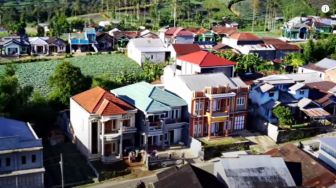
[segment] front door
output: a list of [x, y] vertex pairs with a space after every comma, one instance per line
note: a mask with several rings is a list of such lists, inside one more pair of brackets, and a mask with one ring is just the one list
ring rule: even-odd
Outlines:
[[105, 144], [104, 151], [104, 153], [105, 151], [104, 156], [110, 156], [112, 154], [111, 147], [112, 147], [111, 143], [107, 143], [108, 144]]
[[170, 144], [174, 144], [174, 130], [170, 130], [172, 131], [169, 131], [170, 143]]

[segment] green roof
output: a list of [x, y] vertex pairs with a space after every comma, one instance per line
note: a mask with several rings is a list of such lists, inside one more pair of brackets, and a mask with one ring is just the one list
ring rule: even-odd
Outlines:
[[151, 113], [171, 110], [171, 108], [176, 107], [185, 106], [188, 104], [184, 100], [177, 96], [169, 92], [154, 86], [146, 82], [141, 82], [123, 87], [116, 89], [110, 91], [120, 98], [131, 104], [140, 110], [147, 113]]

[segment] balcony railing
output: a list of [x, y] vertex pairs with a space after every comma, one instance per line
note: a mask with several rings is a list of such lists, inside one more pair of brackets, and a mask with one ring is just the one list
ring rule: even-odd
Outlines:
[[144, 130], [147, 132], [154, 131], [162, 131], [162, 129], [163, 121], [152, 122], [146, 121], [145, 122]]

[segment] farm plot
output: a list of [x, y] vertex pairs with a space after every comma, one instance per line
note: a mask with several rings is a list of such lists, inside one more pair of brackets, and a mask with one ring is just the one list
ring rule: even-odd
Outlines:
[[[83, 74], [88, 76], [95, 77], [103, 75], [113, 76], [121, 72], [132, 73], [136, 72], [138, 73], [143, 70], [133, 61], [128, 58], [124, 55], [120, 54], [105, 54], [103, 55], [96, 55], [76, 57], [65, 59], [74, 65], [80, 68]], [[62, 62], [58, 60], [53, 60], [51, 61], [44, 61], [40, 62], [26, 63], [16, 64], [16, 75], [19, 81], [22, 86], [30, 85], [34, 87], [35, 91], [37, 91], [44, 95], [48, 94], [51, 90], [48, 84], [49, 77], [54, 71], [57, 65]], [[0, 65], [0, 73], [4, 71], [4, 65]]]

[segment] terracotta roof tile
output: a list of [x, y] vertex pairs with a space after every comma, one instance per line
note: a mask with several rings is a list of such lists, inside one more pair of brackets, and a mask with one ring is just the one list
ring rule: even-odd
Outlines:
[[99, 87], [96, 87], [78, 94], [71, 98], [75, 101], [87, 111], [87, 112], [102, 115], [108, 115], [125, 114], [127, 110], [132, 110], [135, 108], [120, 99], [116, 97], [112, 94]]
[[286, 42], [279, 39], [266, 37], [264, 38], [263, 39], [264, 43], [269, 45], [273, 45], [277, 50], [292, 50], [299, 51], [300, 49], [301, 48], [296, 45], [290, 44]]
[[231, 39], [235, 39], [239, 41], [259, 41], [262, 39], [257, 36], [251, 33], [243, 32], [240, 33], [238, 32], [235, 33], [230, 36]]
[[234, 66], [237, 64], [234, 62], [220, 57], [209, 52], [202, 51], [198, 51], [198, 52], [191, 53], [183, 56], [178, 57], [177, 59], [188, 62], [190, 63], [199, 65], [201, 67], [205, 67], [224, 66]]
[[237, 28], [232, 27], [216, 26], [211, 29], [216, 33], [220, 35], [227, 35], [229, 36], [237, 32], [238, 31]]

